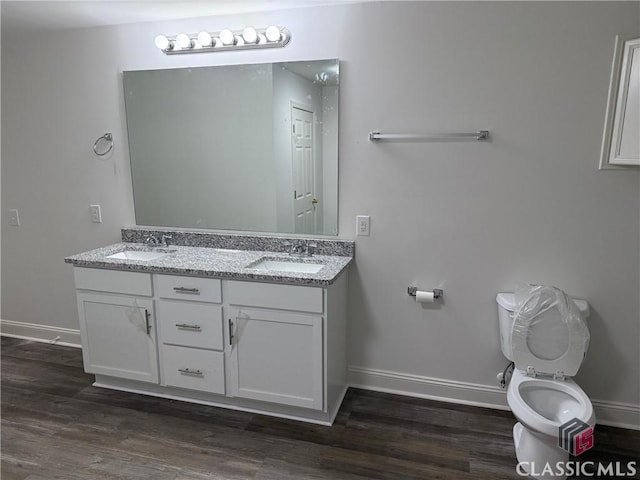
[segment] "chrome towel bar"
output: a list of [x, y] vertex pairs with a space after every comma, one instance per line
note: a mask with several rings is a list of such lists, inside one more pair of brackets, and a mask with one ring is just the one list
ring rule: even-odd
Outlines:
[[490, 136], [489, 130], [479, 130], [475, 132], [455, 133], [414, 134], [405, 134], [383, 133], [376, 131], [369, 133], [369, 141], [375, 141], [383, 140], [400, 141], [447, 141], [470, 140], [488, 140]]

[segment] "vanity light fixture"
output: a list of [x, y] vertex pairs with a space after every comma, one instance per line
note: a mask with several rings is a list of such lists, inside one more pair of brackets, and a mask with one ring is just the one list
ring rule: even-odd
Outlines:
[[198, 44], [199, 44], [203, 47], [208, 47], [215, 46], [216, 45], [215, 40], [211, 35], [211, 34], [205, 31], [203, 31], [198, 34], [197, 39]]
[[223, 29], [219, 34], [219, 37], [221, 41], [224, 46], [228, 46], [236, 44], [237, 40], [236, 37], [231, 30], [227, 29]]
[[156, 47], [164, 51], [172, 50], [174, 45], [174, 42], [169, 40], [166, 36], [162, 35], [159, 35], [155, 37], [155, 43]]
[[225, 29], [218, 32], [212, 32], [202, 31], [197, 34], [180, 33], [174, 37], [159, 35], [155, 38], [155, 46], [168, 55], [177, 54], [237, 50], [246, 49], [283, 47], [287, 45], [291, 38], [291, 34], [287, 28], [275, 26], [270, 26], [263, 29], [257, 29], [250, 27], [236, 31]]
[[177, 35], [175, 41], [176, 45], [182, 49], [188, 49], [193, 47], [194, 43], [193, 40], [186, 34], [182, 33]]
[[243, 38], [245, 43], [248, 44], [254, 44], [258, 43], [259, 39], [257, 31], [252, 27], [248, 27], [243, 30], [242, 34], [242, 38]]
[[281, 40], [282, 36], [282, 34], [279, 28], [275, 26], [270, 26], [266, 28], [265, 33], [266, 39], [270, 42], [277, 42]]
[[318, 83], [326, 83], [329, 79], [329, 75], [327, 72], [323, 71], [321, 72], [317, 72], [315, 75], [315, 81]]

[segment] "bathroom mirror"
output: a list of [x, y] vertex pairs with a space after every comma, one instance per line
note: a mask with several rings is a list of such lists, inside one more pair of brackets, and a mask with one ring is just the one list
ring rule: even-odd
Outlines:
[[136, 221], [138, 225], [326, 235], [337, 235], [337, 208], [339, 63], [337, 59], [326, 60], [137, 71], [124, 71], [123, 80]]

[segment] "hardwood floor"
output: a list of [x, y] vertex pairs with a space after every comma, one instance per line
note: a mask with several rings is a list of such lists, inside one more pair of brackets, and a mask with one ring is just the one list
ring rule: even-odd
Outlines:
[[[2, 383], [1, 480], [106, 479], [168, 479], [343, 480], [384, 479], [517, 479], [511, 432], [514, 421], [511, 413], [354, 389], [350, 389], [333, 427], [326, 427], [235, 411], [96, 388], [91, 386], [94, 377], [83, 372], [81, 350], [2, 337]], [[640, 432], [597, 426], [595, 447], [581, 456], [580, 460], [627, 461], [640, 459]]]

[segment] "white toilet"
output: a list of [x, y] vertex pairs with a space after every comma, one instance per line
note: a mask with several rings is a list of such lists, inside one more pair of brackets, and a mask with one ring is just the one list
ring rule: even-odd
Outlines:
[[585, 319], [590, 314], [587, 301], [570, 298], [554, 287], [535, 287], [535, 291], [517, 301], [514, 293], [499, 293], [496, 298], [498, 304], [501, 347], [503, 354], [516, 364], [507, 390], [507, 401], [518, 422], [513, 428], [514, 443], [520, 471], [526, 471], [532, 478], [562, 478], [542, 471], [547, 463], [552, 466], [569, 460], [569, 453], [559, 447], [559, 426], [575, 418], [591, 426], [595, 426], [595, 417], [590, 399], [580, 387], [570, 378], [576, 374], [586, 354], [589, 341], [589, 334]]

